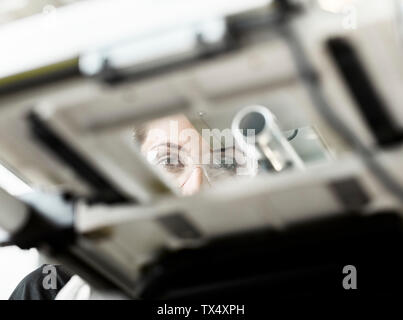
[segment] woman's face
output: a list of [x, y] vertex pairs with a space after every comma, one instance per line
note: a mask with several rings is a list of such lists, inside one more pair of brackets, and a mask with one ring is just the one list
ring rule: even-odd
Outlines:
[[[180, 189], [183, 195], [191, 195], [199, 191], [203, 185], [210, 185], [212, 179], [235, 175], [236, 167], [235, 161], [224, 156], [223, 149], [218, 150], [218, 153], [211, 150], [210, 146], [201, 136], [185, 115], [176, 115], [156, 120], [146, 124], [144, 138], [141, 147], [141, 151], [150, 163], [162, 169], [166, 174]], [[235, 148], [231, 147], [232, 153]], [[233, 153], [230, 158], [234, 158]], [[227, 150], [224, 154], [228, 155]]]
[[150, 162], [164, 170], [176, 183], [184, 195], [190, 195], [199, 191], [204, 182], [203, 168], [197, 164], [200, 163], [201, 150], [205, 144], [197, 131], [186, 117], [182, 115], [176, 115], [153, 121], [147, 124], [145, 138], [141, 148], [142, 152]]

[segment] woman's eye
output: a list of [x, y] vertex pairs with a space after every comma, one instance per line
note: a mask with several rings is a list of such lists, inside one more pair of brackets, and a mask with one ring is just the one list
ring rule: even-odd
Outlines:
[[237, 168], [238, 167], [236, 163], [235, 164], [235, 160], [233, 160], [232, 163], [228, 161], [225, 161], [220, 165], [222, 169], [224, 169], [230, 171], [235, 171]]
[[229, 171], [237, 171], [235, 170], [239, 167], [238, 166], [236, 162], [235, 159], [225, 159], [221, 162], [220, 167], [223, 169]]
[[225, 157], [221, 157], [221, 159], [219, 159], [213, 163], [212, 167], [217, 170], [223, 170], [227, 171], [234, 172], [237, 170], [238, 166], [235, 159], [231, 157], [232, 158]]
[[183, 163], [178, 160], [180, 159], [174, 158], [176, 159], [169, 157], [165, 157], [158, 160], [157, 165], [161, 167], [170, 172], [175, 172], [184, 169], [184, 167], [185, 167]]

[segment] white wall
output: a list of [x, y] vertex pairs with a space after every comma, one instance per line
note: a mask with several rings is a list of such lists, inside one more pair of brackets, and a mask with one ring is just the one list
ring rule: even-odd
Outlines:
[[39, 263], [39, 256], [37, 251], [33, 249], [29, 250], [22, 250], [17, 247], [13, 246], [9, 247], [0, 248], [0, 300], [8, 299], [10, 295], [15, 288], [22, 279], [28, 274], [37, 268]]

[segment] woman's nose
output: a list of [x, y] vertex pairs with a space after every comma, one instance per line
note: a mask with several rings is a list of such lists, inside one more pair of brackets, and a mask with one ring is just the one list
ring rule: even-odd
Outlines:
[[183, 195], [191, 195], [199, 191], [203, 183], [203, 172], [202, 168], [198, 167], [196, 167], [192, 172], [190, 177], [182, 187], [182, 191]]

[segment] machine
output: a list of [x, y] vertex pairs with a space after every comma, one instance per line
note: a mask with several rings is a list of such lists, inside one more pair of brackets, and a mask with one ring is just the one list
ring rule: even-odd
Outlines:
[[[368, 293], [393, 292], [403, 284], [401, 272], [403, 177], [402, 163], [403, 123], [402, 57], [400, 16], [402, 1], [347, 1], [338, 13], [326, 11], [326, 1], [272, 1], [219, 2], [209, 13], [184, 7], [185, 17], [177, 22], [98, 47], [88, 48], [72, 59], [0, 80], [0, 163], [24, 183], [23, 192], [13, 192], [2, 185], [0, 224], [9, 234], [6, 244], [16, 244], [22, 248], [36, 247], [51, 261], [65, 265], [101, 292], [134, 299], [182, 299], [232, 297], [259, 297], [348, 292], [342, 286], [343, 266], [355, 265], [362, 280], [360, 288]], [[164, 135], [171, 121], [199, 133], [196, 144], [207, 145], [207, 154], [214, 155], [205, 163], [192, 162], [176, 149], [176, 160], [159, 158], [162, 151], [153, 149], [152, 131]], [[196, 190], [183, 192], [184, 185], [193, 177], [195, 167], [199, 168], [204, 184]], [[232, 158], [229, 162], [222, 163], [224, 153]], [[170, 146], [163, 156], [175, 153]], [[168, 138], [161, 149], [173, 143]], [[378, 272], [386, 276], [381, 279], [373, 275]], [[175, 17], [173, 10], [166, 17]]]

